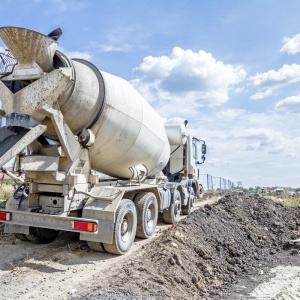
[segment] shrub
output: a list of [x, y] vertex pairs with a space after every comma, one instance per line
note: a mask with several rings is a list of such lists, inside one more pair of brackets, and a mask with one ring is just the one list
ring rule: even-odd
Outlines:
[[291, 207], [299, 207], [300, 205], [300, 196], [298, 195], [295, 195], [287, 197], [284, 198], [282, 203], [286, 206]]
[[5, 183], [0, 183], [0, 200], [6, 200], [10, 197], [14, 190], [14, 189], [13, 185]]

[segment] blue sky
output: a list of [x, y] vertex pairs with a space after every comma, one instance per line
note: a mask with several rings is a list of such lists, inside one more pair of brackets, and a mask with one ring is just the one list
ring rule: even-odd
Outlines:
[[176, 122], [188, 119], [190, 132], [199, 138], [206, 140], [208, 146], [207, 161], [203, 166], [202, 173], [225, 178], [234, 182], [241, 181], [244, 186], [300, 186], [300, 121], [300, 25], [300, 2], [296, 0], [277, 1], [265, 0], [192, 0], [138, 0], [87, 1], [75, 0], [1, 0], [1, 26], [12, 26], [23, 27], [47, 34], [57, 27], [62, 27], [63, 34], [59, 41], [60, 48], [71, 57], [84, 58], [93, 62], [99, 69], [127, 79], [136, 87], [167, 122]]

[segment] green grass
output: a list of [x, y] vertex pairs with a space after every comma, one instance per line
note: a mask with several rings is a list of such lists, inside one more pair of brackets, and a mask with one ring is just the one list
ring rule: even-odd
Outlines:
[[[15, 183], [13, 179], [3, 179], [3, 183], [5, 183], [7, 185], [13, 185]], [[0, 185], [1, 187], [2, 179], [1, 181]]]

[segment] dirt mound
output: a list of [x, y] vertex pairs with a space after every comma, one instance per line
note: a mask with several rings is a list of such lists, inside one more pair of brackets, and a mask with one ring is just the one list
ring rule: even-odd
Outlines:
[[[221, 198], [215, 206], [207, 205], [202, 209], [196, 211], [178, 224], [169, 228], [156, 240], [150, 243], [134, 258], [127, 261], [116, 269], [115, 276], [99, 280], [99, 284], [90, 292], [72, 299], [225, 299], [230, 292], [230, 288], [241, 278], [245, 278], [252, 274], [263, 274], [265, 270], [280, 263], [285, 264], [291, 260], [299, 263], [299, 249], [288, 244], [289, 238], [299, 235], [300, 223], [300, 208], [288, 208], [267, 198], [253, 196], [245, 194], [228, 194]], [[130, 293], [131, 297], [127, 298], [126, 293]], [[114, 293], [119, 296], [114, 297]]]

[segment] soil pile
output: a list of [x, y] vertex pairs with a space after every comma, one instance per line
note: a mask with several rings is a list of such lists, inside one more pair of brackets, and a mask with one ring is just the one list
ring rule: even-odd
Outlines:
[[261, 275], [270, 268], [279, 264], [286, 264], [290, 262], [300, 265], [300, 252], [297, 246], [292, 246], [287, 242], [292, 238], [297, 238], [300, 234], [300, 208], [288, 208], [269, 199], [245, 194], [229, 194], [223, 196], [214, 206], [207, 205], [202, 209], [196, 211], [191, 215], [166, 231], [157, 239], [148, 244], [138, 255], [117, 268], [113, 277], [99, 279], [98, 283], [91, 291], [73, 299], [226, 299], [230, 292], [230, 288], [242, 278], [247, 278], [250, 274]]

